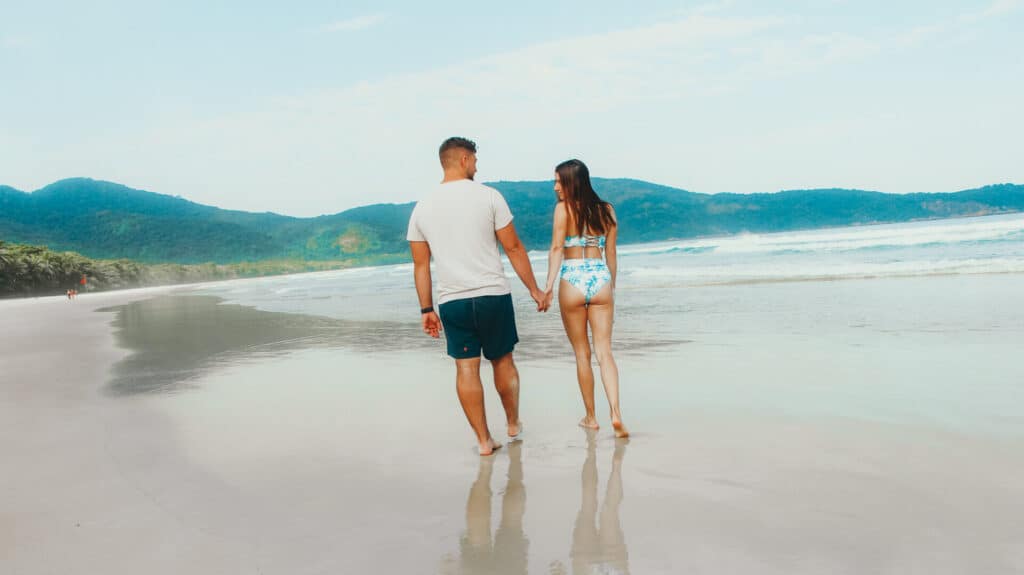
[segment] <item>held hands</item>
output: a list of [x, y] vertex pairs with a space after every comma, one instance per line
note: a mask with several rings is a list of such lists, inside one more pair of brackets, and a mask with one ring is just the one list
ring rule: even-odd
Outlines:
[[546, 312], [551, 303], [547, 293], [544, 292], [539, 289], [531, 290], [531, 296], [537, 304], [537, 312]]
[[439, 334], [442, 328], [440, 320], [435, 311], [430, 311], [430, 312], [422, 314], [421, 319], [422, 328], [424, 332], [434, 338], [439, 338]]

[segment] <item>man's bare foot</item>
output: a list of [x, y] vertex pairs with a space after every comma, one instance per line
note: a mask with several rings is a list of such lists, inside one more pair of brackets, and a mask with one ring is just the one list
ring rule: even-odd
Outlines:
[[579, 423], [579, 426], [588, 429], [599, 429], [599, 425], [596, 418], [587, 416], [582, 419]]
[[517, 439], [522, 431], [522, 421], [518, 421], [513, 424], [508, 424], [507, 428], [507, 432], [508, 438], [512, 440]]
[[479, 452], [481, 456], [488, 456], [493, 454], [494, 452], [502, 447], [502, 445], [491, 438], [490, 438], [484, 443], [480, 444], [479, 448]]
[[629, 432], [620, 420], [613, 420], [612, 423], [616, 438], [629, 438]]

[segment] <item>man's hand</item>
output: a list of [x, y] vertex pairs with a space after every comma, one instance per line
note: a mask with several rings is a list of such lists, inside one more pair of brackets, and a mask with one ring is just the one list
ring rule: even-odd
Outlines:
[[537, 304], [537, 312], [543, 312], [547, 311], [549, 304], [546, 303], [547, 300], [545, 292], [538, 289], [532, 289], [531, 292], [531, 296]]
[[442, 325], [440, 320], [435, 311], [430, 311], [430, 312], [422, 314], [421, 320], [423, 331], [427, 334], [434, 338], [439, 338], [440, 331], [442, 330]]

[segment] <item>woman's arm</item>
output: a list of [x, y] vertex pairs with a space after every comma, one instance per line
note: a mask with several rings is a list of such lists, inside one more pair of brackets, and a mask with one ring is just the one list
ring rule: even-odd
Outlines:
[[616, 249], [617, 235], [617, 219], [614, 210], [609, 203], [609, 210], [615, 223], [606, 233], [606, 240], [605, 253], [606, 263], [609, 269], [611, 277], [611, 283], [613, 292], [616, 286], [617, 272], [617, 253]]
[[567, 211], [564, 202], [559, 202], [555, 207], [553, 220], [552, 239], [549, 255], [549, 262], [545, 292], [550, 294], [553, 290], [558, 277], [562, 262], [567, 225]]

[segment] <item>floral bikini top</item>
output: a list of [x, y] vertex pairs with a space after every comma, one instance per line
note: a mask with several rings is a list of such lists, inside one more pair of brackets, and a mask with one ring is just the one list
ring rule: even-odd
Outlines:
[[583, 248], [590, 247], [594, 247], [603, 249], [605, 246], [606, 239], [604, 235], [597, 236], [585, 234], [574, 236], [566, 236], [564, 244], [564, 247], [579, 247]]

